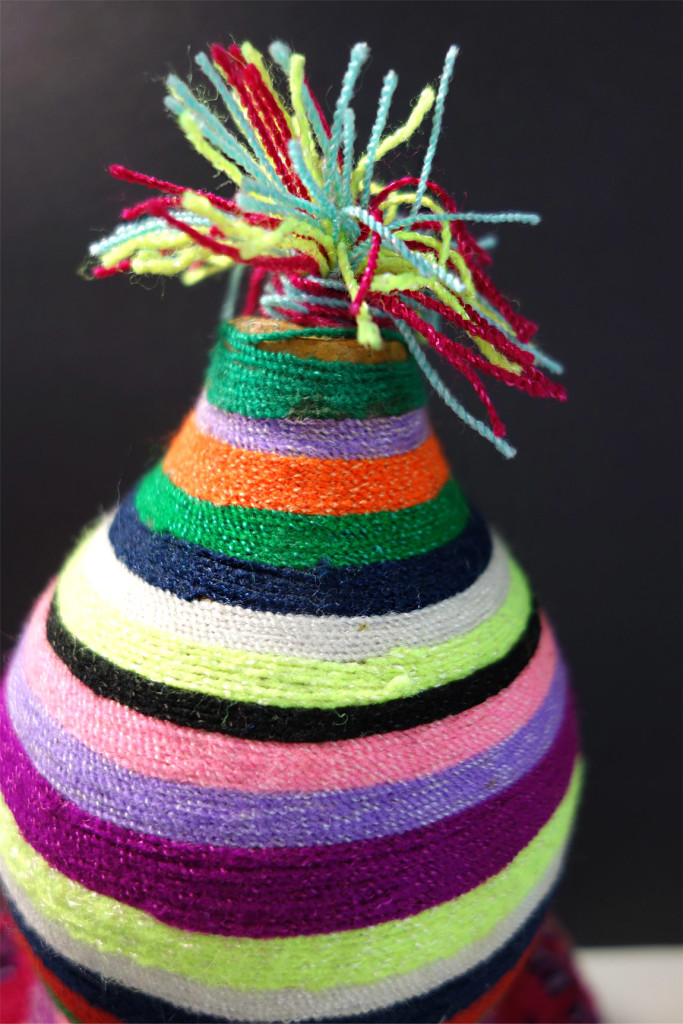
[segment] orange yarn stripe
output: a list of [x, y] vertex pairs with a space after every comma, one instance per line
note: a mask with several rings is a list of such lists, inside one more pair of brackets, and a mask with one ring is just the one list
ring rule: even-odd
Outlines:
[[33, 951], [23, 936], [19, 934], [19, 939], [23, 948], [28, 955], [36, 973], [40, 976], [47, 987], [62, 1004], [65, 1009], [76, 1018], [88, 1024], [120, 1024], [118, 1018], [101, 1009], [94, 1007], [81, 996], [70, 989], [46, 967]]
[[164, 470], [174, 484], [193, 497], [219, 505], [231, 505], [295, 513], [342, 515], [352, 513], [396, 511], [426, 502], [436, 497], [449, 477], [449, 469], [436, 438], [432, 435], [420, 447], [404, 454], [369, 460], [318, 459], [305, 456], [291, 456], [237, 448], [200, 432], [191, 413], [172, 442], [163, 464]]

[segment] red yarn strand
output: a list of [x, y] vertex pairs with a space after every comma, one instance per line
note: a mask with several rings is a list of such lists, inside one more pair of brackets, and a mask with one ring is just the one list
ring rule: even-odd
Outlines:
[[92, 276], [97, 279], [103, 279], [127, 272], [131, 269], [131, 261], [127, 259], [121, 261], [111, 268], [97, 267], [93, 268], [92, 272]]
[[[357, 294], [350, 308], [350, 312], [355, 316], [357, 315], [361, 304], [364, 300], [369, 289], [377, 267], [379, 253], [381, 245], [381, 237], [378, 232], [373, 232], [371, 244], [367, 259], [367, 265], [360, 282]], [[378, 214], [374, 214], [375, 218], [381, 222], [383, 218]]]
[[255, 314], [258, 308], [263, 282], [267, 272], [265, 268], [259, 267], [253, 270], [250, 276], [248, 288], [242, 312], [245, 315], [251, 315]]
[[[262, 115], [263, 105], [257, 102], [259, 96], [250, 89], [245, 81], [245, 72], [248, 67], [238, 47], [233, 44], [228, 51], [216, 44], [211, 49], [211, 55], [214, 62], [223, 73], [228, 82], [238, 95], [250, 123], [258, 135], [269, 157], [273, 161], [277, 173], [290, 192], [301, 197], [300, 190], [292, 173], [288, 154], [281, 153], [267, 124]], [[252, 84], [256, 80], [253, 74], [249, 77]], [[258, 70], [254, 66], [254, 72], [260, 77]]]
[[504, 437], [506, 433], [504, 425], [498, 416], [491, 399], [472, 366], [472, 353], [462, 346], [436, 331], [416, 313], [394, 296], [377, 295], [374, 302], [388, 312], [402, 320], [417, 331], [467, 379], [487, 411], [495, 437]]
[[179, 194], [187, 190], [183, 187], [175, 184], [152, 176], [133, 171], [120, 165], [111, 165], [108, 169], [109, 173], [116, 178], [130, 183], [146, 185], [146, 187], [155, 188], [163, 192]]

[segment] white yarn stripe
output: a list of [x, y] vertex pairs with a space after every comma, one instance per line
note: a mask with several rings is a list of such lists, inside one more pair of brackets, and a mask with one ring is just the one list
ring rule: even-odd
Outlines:
[[88, 541], [82, 563], [84, 575], [93, 591], [120, 611], [128, 620], [200, 644], [274, 655], [285, 655], [337, 662], [355, 662], [386, 655], [396, 647], [426, 647], [439, 644], [471, 631], [498, 611], [507, 596], [510, 576], [508, 558], [502, 541], [494, 536], [490, 562], [479, 578], [466, 591], [421, 609], [372, 617], [314, 616], [257, 611], [210, 600], [189, 601], [149, 584], [133, 573], [117, 557], [107, 535], [112, 517], [107, 517]]
[[534, 887], [509, 916], [499, 923], [482, 939], [471, 944], [454, 957], [438, 960], [423, 968], [370, 985], [340, 986], [315, 992], [289, 988], [272, 991], [244, 991], [201, 984], [188, 978], [156, 968], [141, 968], [122, 955], [101, 953], [96, 947], [72, 938], [60, 924], [46, 917], [30, 900], [0, 858], [0, 873], [9, 896], [29, 926], [62, 956], [102, 976], [193, 1012], [256, 1022], [270, 1020], [297, 1021], [312, 1017], [348, 1016], [376, 1010], [427, 993], [448, 981], [457, 978], [491, 956], [509, 940], [548, 895], [561, 873], [564, 857], [562, 851], [548, 867]]

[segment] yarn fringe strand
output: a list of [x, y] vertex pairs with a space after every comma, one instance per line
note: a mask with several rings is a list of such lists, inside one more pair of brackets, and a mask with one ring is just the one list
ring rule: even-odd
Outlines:
[[[123, 210], [118, 229], [90, 247], [89, 274], [96, 279], [119, 274], [177, 276], [188, 285], [244, 264], [252, 269], [245, 310], [315, 328], [354, 324], [359, 343], [372, 348], [382, 346], [382, 330], [393, 329], [433, 348], [467, 380], [486, 410], [489, 423], [467, 414], [439, 377], [438, 391], [460, 416], [507, 455], [514, 453], [480, 375], [485, 374], [532, 395], [565, 400], [565, 388], [549, 380], [539, 366], [556, 372], [562, 369], [530, 343], [537, 326], [517, 313], [495, 288], [485, 272], [492, 257], [470, 234], [467, 224], [539, 223], [537, 213], [467, 213], [430, 177], [457, 50], [449, 48], [437, 89], [426, 86], [402, 126], [386, 129], [397, 76], [392, 70], [385, 77], [366, 150], [357, 158], [353, 94], [370, 49], [362, 42], [353, 47], [330, 123], [306, 79], [304, 58], [279, 41], [270, 47], [271, 67], [251, 44], [211, 47], [210, 56], [199, 54], [195, 61], [217, 94], [214, 106], [205, 102], [175, 75], [168, 76], [166, 106], [190, 144], [236, 191], [230, 199], [113, 165], [109, 171], [116, 179], [153, 189], [157, 194]], [[381, 159], [410, 140], [432, 113], [432, 125], [419, 177], [407, 176], [383, 185], [375, 175]], [[274, 86], [273, 75], [281, 78], [282, 88]]]

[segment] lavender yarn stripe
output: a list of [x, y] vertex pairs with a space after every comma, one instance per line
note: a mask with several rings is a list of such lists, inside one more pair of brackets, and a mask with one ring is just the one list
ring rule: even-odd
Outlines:
[[151, 778], [121, 767], [89, 749], [54, 722], [27, 685], [18, 656], [7, 680], [7, 701], [12, 724], [35, 768], [68, 800], [97, 817], [129, 829], [182, 842], [241, 847], [270, 847], [328, 845], [401, 833], [460, 812], [487, 799], [522, 777], [545, 754], [561, 725], [567, 693], [567, 672], [559, 660], [546, 698], [528, 722], [511, 736], [484, 752], [447, 769], [408, 781], [363, 788], [323, 792], [257, 793], [203, 787]]
[[210, 404], [205, 394], [201, 394], [195, 408], [196, 424], [202, 432], [238, 448], [291, 456], [301, 455], [321, 459], [368, 459], [403, 454], [416, 448], [431, 434], [426, 409], [420, 408], [398, 416], [363, 420], [318, 420], [314, 419], [292, 420], [277, 418], [254, 419], [240, 414], [221, 411]]
[[552, 747], [526, 776], [484, 803], [441, 821], [397, 836], [328, 846], [251, 850], [184, 844], [132, 832], [89, 815], [59, 795], [32, 765], [12, 728], [3, 697], [0, 715], [0, 742], [3, 746], [2, 789], [6, 803], [25, 839], [53, 868], [87, 888], [134, 907], [171, 926], [202, 933], [263, 938], [321, 934], [361, 928], [411, 916], [461, 896], [500, 871], [522, 850], [548, 821], [566, 793], [576, 756], [576, 731], [571, 703]]

